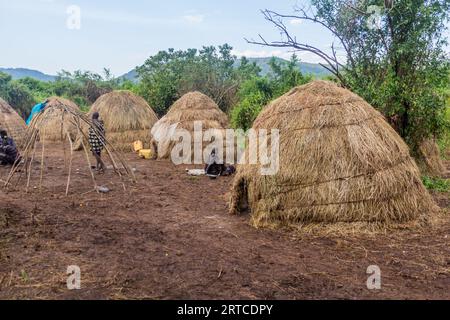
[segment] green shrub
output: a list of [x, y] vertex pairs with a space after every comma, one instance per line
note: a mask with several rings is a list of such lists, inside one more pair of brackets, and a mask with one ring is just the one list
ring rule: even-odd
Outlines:
[[450, 180], [448, 179], [434, 178], [426, 176], [422, 176], [422, 180], [425, 186], [428, 190], [432, 190], [440, 192], [450, 192]]
[[251, 128], [254, 121], [261, 111], [264, 104], [263, 99], [260, 93], [254, 93], [253, 95], [246, 98], [241, 102], [232, 110], [231, 114], [231, 118], [232, 126], [236, 129], [242, 129], [246, 131]]

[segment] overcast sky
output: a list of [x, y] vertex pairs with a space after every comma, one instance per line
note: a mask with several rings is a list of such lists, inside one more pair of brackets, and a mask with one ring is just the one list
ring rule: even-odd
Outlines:
[[[0, 67], [23, 67], [35, 69], [51, 74], [63, 69], [71, 71], [78, 69], [100, 72], [104, 67], [110, 68], [114, 75], [119, 76], [142, 64], [145, 59], [161, 50], [172, 48], [178, 49], [199, 48], [204, 45], [216, 45], [228, 43], [233, 47], [237, 56], [263, 57], [275, 55], [288, 58], [290, 52], [250, 45], [243, 39], [255, 37], [260, 33], [272, 40], [279, 40], [280, 36], [274, 27], [263, 18], [259, 9], [270, 9], [285, 13], [292, 13], [295, 4], [306, 5], [308, 0], [287, 0], [283, 1], [265, 0], [138, 0], [121, 1], [117, 0], [0, 0], [0, 37], [1, 41], [0, 60]], [[289, 21], [290, 30], [303, 42], [311, 43], [323, 49], [329, 48], [333, 38], [329, 33], [317, 26], [296, 21]], [[67, 25], [69, 17], [68, 9], [72, 6], [77, 6], [81, 11], [81, 29], [70, 29]], [[317, 58], [310, 54], [300, 54], [301, 61], [318, 62]]]

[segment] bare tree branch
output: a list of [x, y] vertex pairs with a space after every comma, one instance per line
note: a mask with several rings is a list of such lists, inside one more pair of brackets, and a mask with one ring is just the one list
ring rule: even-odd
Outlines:
[[[266, 20], [272, 23], [277, 27], [281, 34], [287, 40], [269, 42], [261, 35], [259, 35], [260, 40], [258, 41], [245, 39], [248, 43], [258, 45], [282, 48], [293, 48], [299, 51], [309, 52], [318, 56], [325, 61], [328, 66], [320, 64], [326, 69], [336, 76], [345, 87], [346, 83], [340, 71], [340, 68], [345, 69], [347, 67], [338, 61], [334, 47], [334, 43], [332, 46], [332, 51], [331, 55], [316, 47], [303, 43], [299, 43], [289, 32], [283, 21], [286, 18], [294, 18], [314, 21], [315, 18], [298, 16], [281, 15], [275, 12], [268, 10], [263, 10], [262, 12]], [[345, 43], [342, 41], [340, 42], [347, 48]]]

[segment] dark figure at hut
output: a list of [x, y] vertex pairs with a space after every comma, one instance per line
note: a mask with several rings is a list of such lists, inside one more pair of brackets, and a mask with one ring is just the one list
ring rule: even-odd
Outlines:
[[14, 141], [11, 137], [8, 137], [8, 134], [6, 130], [0, 129], [0, 165], [14, 165], [14, 163], [20, 159], [19, 153], [17, 149], [16, 145]]
[[97, 161], [96, 167], [97, 171], [102, 172], [106, 171], [106, 167], [101, 157], [101, 154], [105, 144], [105, 133], [104, 124], [100, 117], [98, 112], [94, 112], [92, 116], [93, 127], [89, 128], [89, 139], [90, 149]]
[[222, 159], [221, 161], [217, 155], [216, 149], [213, 149], [210, 155], [207, 164], [206, 162], [205, 171], [206, 175], [212, 178], [215, 178], [219, 176], [226, 170], [226, 166], [224, 165]]
[[231, 175], [235, 174], [236, 170], [235, 166], [231, 165], [225, 165], [226, 169], [223, 171], [221, 175], [224, 176], [233, 176]]

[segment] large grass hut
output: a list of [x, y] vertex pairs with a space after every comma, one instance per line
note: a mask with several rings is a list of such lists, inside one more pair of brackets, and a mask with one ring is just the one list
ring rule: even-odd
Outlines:
[[[65, 141], [67, 138], [67, 134], [69, 134], [72, 140], [76, 139], [78, 132], [77, 127], [68, 118], [63, 116], [63, 108], [67, 108], [76, 111], [80, 110], [78, 106], [73, 102], [67, 99], [59, 97], [50, 97], [43, 112], [43, 117], [39, 120], [39, 124], [37, 126], [39, 130], [41, 140], [56, 142], [61, 141]], [[36, 121], [36, 116], [35, 116], [32, 121]]]
[[[191, 92], [184, 95], [172, 105], [168, 113], [155, 124], [151, 131], [152, 135], [152, 146], [159, 159], [169, 158], [171, 156], [172, 148], [179, 142], [174, 138], [177, 134], [177, 130], [186, 130], [193, 136], [195, 122], [201, 122], [203, 131], [210, 129], [225, 130], [229, 125], [229, 121], [227, 116], [224, 112], [220, 110], [216, 103], [209, 97], [199, 92]], [[206, 147], [207, 143], [203, 142], [203, 147]]]
[[11, 137], [15, 140], [16, 144], [21, 144], [25, 136], [26, 126], [24, 121], [14, 109], [4, 100], [0, 97], [0, 127], [6, 130]]
[[330, 82], [317, 81], [298, 87], [268, 105], [255, 121], [253, 129], [280, 129], [280, 153], [278, 173], [270, 176], [261, 176], [259, 165], [240, 165], [232, 187], [230, 211], [235, 214], [248, 209], [251, 213], [251, 223], [257, 227], [271, 226], [276, 227], [284, 226], [362, 222], [386, 224], [407, 222], [426, 217], [435, 206], [429, 194], [422, 184], [419, 171], [404, 141], [386, 121], [382, 115], [357, 95]]
[[143, 142], [145, 147], [149, 148], [151, 139], [150, 130], [158, 120], [157, 115], [144, 99], [136, 95], [129, 91], [116, 91], [105, 94], [98, 98], [92, 106], [89, 113], [90, 116], [95, 112], [99, 113], [101, 118], [104, 122], [106, 133], [106, 137], [111, 144], [117, 149], [123, 151], [133, 151], [133, 142], [138, 140]]

